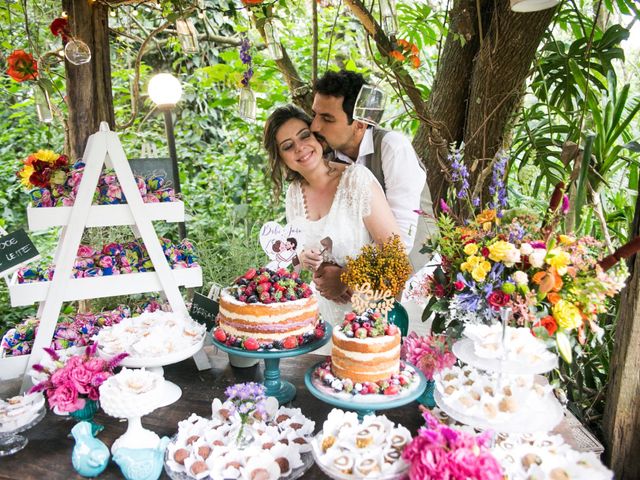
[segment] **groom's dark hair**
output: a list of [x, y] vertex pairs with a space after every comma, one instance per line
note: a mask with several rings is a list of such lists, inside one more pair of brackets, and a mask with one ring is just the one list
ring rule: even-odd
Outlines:
[[353, 122], [353, 113], [356, 100], [361, 88], [366, 82], [362, 74], [351, 71], [342, 70], [338, 71], [327, 71], [321, 78], [317, 80], [314, 87], [315, 93], [331, 96], [343, 98], [342, 107], [347, 116], [349, 125]]

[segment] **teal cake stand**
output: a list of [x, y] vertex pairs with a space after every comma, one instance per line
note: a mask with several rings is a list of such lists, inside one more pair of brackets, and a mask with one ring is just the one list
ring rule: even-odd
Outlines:
[[323, 337], [306, 345], [293, 349], [266, 351], [249, 351], [240, 348], [227, 346], [223, 343], [219, 342], [212, 336], [214, 345], [221, 350], [241, 357], [263, 359], [265, 364], [264, 373], [264, 385], [266, 389], [266, 395], [275, 397], [281, 405], [288, 403], [295, 397], [296, 389], [292, 383], [281, 380], [279, 366], [281, 358], [293, 357], [305, 354], [313, 351], [325, 345], [331, 339], [332, 331], [332, 327], [329, 323], [325, 323], [325, 333]]
[[[305, 375], [305, 384], [310, 393], [319, 399], [338, 408], [355, 411], [360, 421], [367, 415], [374, 414], [379, 410], [387, 410], [403, 406], [417, 399], [424, 393], [427, 382], [426, 378], [422, 372], [416, 368], [417, 382], [412, 385], [409, 389], [396, 395], [389, 396], [380, 394], [356, 395], [343, 392], [336, 392], [330, 387], [326, 385], [318, 378], [313, 376], [313, 372], [324, 362], [319, 362], [308, 370]], [[406, 362], [407, 365], [412, 365]]]

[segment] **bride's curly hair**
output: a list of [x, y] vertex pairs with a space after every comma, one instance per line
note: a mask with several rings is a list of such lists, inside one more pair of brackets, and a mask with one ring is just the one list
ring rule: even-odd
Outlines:
[[[284, 106], [276, 108], [270, 115], [265, 124], [263, 138], [263, 146], [267, 152], [269, 159], [270, 174], [273, 184], [273, 191], [276, 201], [280, 198], [280, 193], [282, 192], [283, 180], [288, 182], [295, 181], [303, 181], [304, 179], [301, 174], [290, 169], [282, 160], [279, 154], [278, 144], [276, 140], [277, 131], [288, 121], [292, 119], [298, 119], [311, 126], [312, 118], [303, 110], [292, 104], [289, 104]], [[325, 155], [325, 163], [329, 166], [329, 160]], [[334, 169], [329, 167], [331, 173]]]

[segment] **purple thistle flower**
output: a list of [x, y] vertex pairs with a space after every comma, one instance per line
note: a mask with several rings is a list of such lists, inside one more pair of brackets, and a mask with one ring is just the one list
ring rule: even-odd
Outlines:
[[444, 199], [440, 199], [440, 207], [442, 211], [446, 213], [450, 212], [450, 209]]

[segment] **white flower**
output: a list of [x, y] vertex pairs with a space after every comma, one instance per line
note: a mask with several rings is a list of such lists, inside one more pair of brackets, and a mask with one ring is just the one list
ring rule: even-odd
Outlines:
[[545, 258], [547, 253], [545, 249], [535, 249], [529, 256], [529, 261], [534, 268], [542, 268], [544, 264]]
[[502, 262], [508, 267], [511, 267], [516, 263], [520, 262], [521, 258], [520, 257], [520, 251], [516, 248], [515, 247], [505, 253], [505, 257]]
[[526, 256], [530, 255], [533, 251], [534, 250], [532, 246], [528, 243], [523, 243], [520, 248], [520, 251], [522, 255], [526, 255]]
[[339, 391], [340, 391], [343, 389], [343, 385], [341, 380], [337, 379], [335, 379], [331, 384], [331, 386], [334, 390]]
[[512, 274], [512, 278], [517, 285], [527, 285], [528, 283], [528, 276], [525, 272], [521, 271], [517, 271]]

